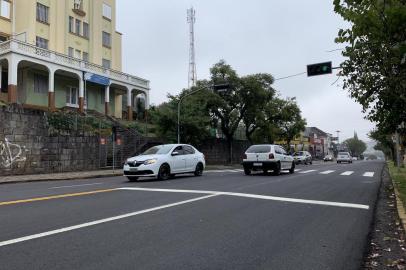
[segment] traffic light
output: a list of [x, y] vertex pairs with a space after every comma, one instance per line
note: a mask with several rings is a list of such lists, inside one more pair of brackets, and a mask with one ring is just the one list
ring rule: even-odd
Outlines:
[[331, 61], [329, 62], [319, 63], [315, 64], [307, 65], [307, 75], [310, 76], [322, 75], [327, 74], [331, 74], [332, 72], [332, 63]]

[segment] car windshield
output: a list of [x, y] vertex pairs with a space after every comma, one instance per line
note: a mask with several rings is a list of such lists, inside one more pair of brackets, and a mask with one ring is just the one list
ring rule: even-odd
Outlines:
[[345, 152], [341, 152], [337, 155], [345, 156], [349, 156], [349, 153]]
[[160, 155], [169, 153], [169, 152], [173, 147], [173, 145], [159, 145], [150, 148], [141, 154], [142, 155], [151, 155], [156, 154]]
[[271, 147], [268, 145], [254, 145], [250, 147], [249, 147], [246, 152], [247, 153], [269, 153], [271, 151]]

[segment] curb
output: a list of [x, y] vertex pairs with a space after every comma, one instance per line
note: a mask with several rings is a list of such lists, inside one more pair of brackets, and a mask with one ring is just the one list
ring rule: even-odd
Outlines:
[[391, 176], [391, 180], [394, 188], [396, 198], [397, 210], [400, 220], [401, 223], [405, 232], [406, 232], [406, 211], [404, 206], [400, 198], [399, 193], [397, 189], [396, 184]]
[[[71, 180], [81, 180], [93, 178], [105, 178], [110, 177], [121, 176], [124, 174], [121, 172], [114, 172], [116, 173], [104, 174], [98, 174], [90, 175], [76, 176], [78, 175], [70, 176], [51, 176], [51, 174], [47, 174], [41, 175], [45, 178], [23, 178], [23, 175], [17, 177], [21, 177], [21, 179], [13, 179], [2, 181], [0, 181], [0, 185], [5, 184], [21, 183], [34, 182], [56, 181]], [[38, 175], [35, 176], [38, 177]]]

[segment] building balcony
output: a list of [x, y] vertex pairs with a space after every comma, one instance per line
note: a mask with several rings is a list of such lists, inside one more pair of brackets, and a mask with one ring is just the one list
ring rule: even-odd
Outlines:
[[[86, 109], [88, 99], [99, 100], [96, 107], [100, 106], [100, 101], [105, 100], [105, 110], [106, 114], [113, 110], [117, 111], [114, 116], [121, 117], [121, 110], [128, 109], [128, 119], [132, 119], [132, 113], [134, 106], [134, 101], [139, 94], [145, 98], [145, 109], [149, 108], [149, 81], [142, 78], [105, 67], [50, 50], [44, 49], [22, 41], [11, 39], [0, 44], [0, 80], [2, 89], [6, 88], [8, 103], [19, 103], [23, 104], [44, 105], [44, 98], [36, 94], [43, 92], [45, 87], [48, 92], [48, 109], [55, 110], [55, 95], [56, 99], [56, 107], [66, 106], [77, 107], [81, 113]], [[49, 73], [47, 82], [37, 83], [43, 90], [31, 87], [34, 81], [28, 71], [32, 73], [45, 75]], [[71, 102], [62, 102], [64, 89], [66, 86], [70, 87]], [[3, 71], [7, 71], [7, 77], [2, 79]], [[0, 91], [0, 98], [4, 99], [4, 91]], [[32, 83], [26, 83], [30, 78]]]
[[13, 39], [0, 43], [0, 56], [11, 52], [49, 62], [54, 64], [58, 64], [73, 69], [78, 69], [85, 72], [93, 73], [98, 75], [107, 77], [111, 79], [147, 90], [149, 90], [149, 81], [145, 79], [115, 70], [106, 68], [102, 66], [75, 58], [53, 51], [37, 47], [29, 43], [28, 43]]

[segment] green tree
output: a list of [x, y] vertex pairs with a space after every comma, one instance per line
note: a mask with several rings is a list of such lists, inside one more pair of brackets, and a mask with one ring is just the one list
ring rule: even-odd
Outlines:
[[228, 89], [224, 91], [214, 92], [208, 102], [208, 107], [215, 127], [219, 126], [227, 141], [229, 152], [229, 161], [231, 164], [232, 158], [232, 146], [234, 135], [242, 120], [248, 108], [243, 99], [243, 88], [241, 84], [241, 81], [236, 72], [230, 65], [226, 64], [224, 60], [217, 63], [210, 69], [211, 77], [211, 84], [216, 85], [224, 84], [228, 85]]
[[301, 111], [297, 103], [295, 98], [288, 98], [285, 100], [281, 100], [280, 115], [278, 123], [279, 129], [279, 138], [286, 141], [287, 150], [290, 151], [291, 142], [296, 136], [300, 134], [300, 132], [305, 130], [305, 127], [307, 123], [303, 117], [302, 119]]
[[336, 39], [336, 43], [342, 43], [346, 45], [343, 55], [346, 59], [341, 65], [340, 75], [344, 76], [344, 88], [348, 90], [352, 98], [361, 104], [368, 119], [381, 125], [392, 132], [406, 119], [406, 30], [406, 0], [366, 0], [362, 1], [346, 0], [334, 0], [334, 10], [352, 25], [348, 29], [340, 29]]
[[[209, 90], [204, 89], [183, 99], [180, 108], [180, 136], [181, 142], [195, 145], [199, 145], [210, 136], [211, 117], [207, 108], [207, 96], [211, 95]], [[185, 88], [180, 95], [176, 96], [168, 95], [169, 101], [162, 104], [149, 111], [150, 113], [151, 121], [157, 126], [156, 131], [159, 136], [165, 139], [165, 141], [175, 143], [177, 140], [177, 113], [178, 103], [181, 97], [195, 90], [202, 86], [200, 85], [187, 90]]]
[[354, 137], [343, 141], [343, 144], [347, 146], [352, 156], [357, 157], [359, 157], [367, 148], [366, 143], [361, 140], [359, 140], [357, 135], [358, 134], [354, 133]]
[[374, 148], [375, 150], [379, 150], [383, 152], [388, 159], [388, 157], [393, 160], [396, 160], [394, 148], [395, 146], [393, 142], [392, 137], [391, 135], [388, 135], [387, 131], [380, 130], [379, 128], [373, 130], [369, 133], [369, 137], [377, 142], [376, 146]]
[[252, 136], [254, 132], [262, 126], [263, 126], [266, 119], [265, 110], [266, 105], [271, 101], [275, 94], [275, 90], [272, 88], [272, 84], [274, 81], [273, 77], [269, 74], [256, 74], [254, 75], [249, 75], [241, 78], [242, 91], [241, 92], [242, 99], [247, 109], [242, 119], [245, 127], [245, 132], [246, 136], [250, 143], [253, 143], [253, 139]]

